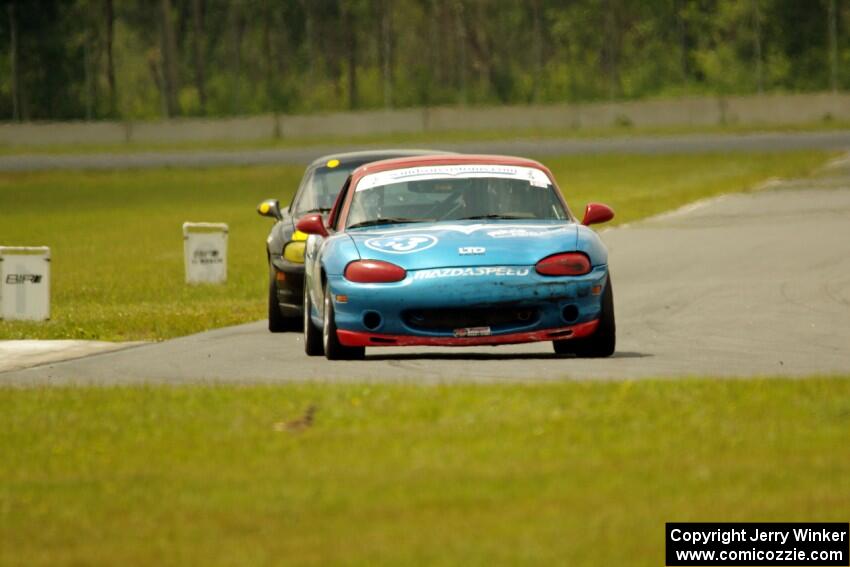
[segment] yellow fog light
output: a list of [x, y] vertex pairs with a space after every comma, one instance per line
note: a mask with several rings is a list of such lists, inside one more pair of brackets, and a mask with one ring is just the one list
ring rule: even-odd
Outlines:
[[306, 243], [302, 241], [296, 242], [294, 241], [287, 244], [284, 249], [284, 258], [288, 261], [295, 263], [304, 263], [304, 259]]

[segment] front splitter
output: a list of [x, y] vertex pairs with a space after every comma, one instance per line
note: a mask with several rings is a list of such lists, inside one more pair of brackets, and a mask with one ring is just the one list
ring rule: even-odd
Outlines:
[[592, 335], [597, 329], [599, 321], [595, 320], [564, 327], [509, 334], [468, 337], [439, 337], [415, 335], [393, 335], [344, 330], [337, 330], [338, 339], [342, 345], [354, 347], [366, 346], [371, 347], [394, 346], [471, 346], [494, 345], [576, 339]]

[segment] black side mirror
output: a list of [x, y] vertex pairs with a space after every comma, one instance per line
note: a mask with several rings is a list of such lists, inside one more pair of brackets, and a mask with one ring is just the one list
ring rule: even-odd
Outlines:
[[282, 219], [279, 202], [277, 199], [268, 199], [259, 204], [257, 208], [258, 214], [278, 220]]

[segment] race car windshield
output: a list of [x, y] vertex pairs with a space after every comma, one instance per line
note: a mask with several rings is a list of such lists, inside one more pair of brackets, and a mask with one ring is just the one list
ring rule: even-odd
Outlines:
[[325, 167], [316, 168], [304, 181], [295, 201], [292, 206], [293, 215], [298, 216], [312, 212], [328, 212], [332, 207], [344, 183], [353, 170], [360, 164], [341, 164], [333, 168]]
[[533, 168], [500, 166], [463, 166], [423, 167], [377, 173], [364, 177], [358, 184], [353, 197], [347, 221], [348, 229], [394, 223], [450, 221], [482, 219], [539, 220], [565, 220], [568, 215], [549, 178], [541, 171]]

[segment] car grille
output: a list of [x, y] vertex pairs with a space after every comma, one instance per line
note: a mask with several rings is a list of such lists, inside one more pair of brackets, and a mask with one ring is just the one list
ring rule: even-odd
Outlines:
[[524, 327], [535, 323], [539, 315], [535, 308], [500, 305], [494, 305], [486, 308], [464, 308], [420, 310], [411, 310], [403, 312], [402, 316], [405, 323], [412, 328], [430, 331], [453, 331], [454, 329], [476, 327], [489, 327], [494, 330], [516, 327]]

